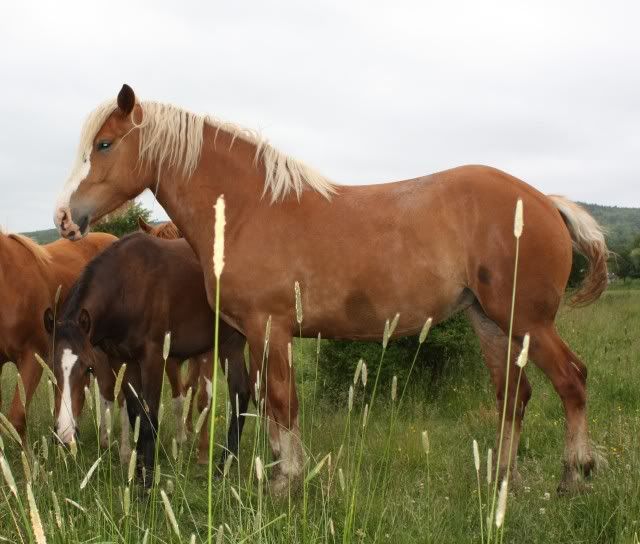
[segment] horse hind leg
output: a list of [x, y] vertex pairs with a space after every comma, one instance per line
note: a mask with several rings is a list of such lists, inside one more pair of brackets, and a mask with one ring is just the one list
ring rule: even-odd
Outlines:
[[[495, 390], [498, 415], [497, 442], [497, 448], [500, 452], [496, 467], [497, 478], [503, 478], [509, 465], [511, 478], [515, 481], [519, 481], [519, 475], [517, 467], [517, 454], [525, 408], [531, 396], [531, 387], [526, 377], [514, 363], [518, 353], [516, 343], [512, 341], [512, 358], [509, 371], [508, 383], [506, 388], [506, 365], [508, 350], [508, 337], [497, 324], [486, 315], [477, 302], [467, 310], [467, 314], [479, 339], [485, 362], [490, 374]], [[505, 389], [506, 391], [506, 414], [504, 418], [504, 429], [502, 429], [503, 412], [505, 407]], [[502, 443], [500, 446], [500, 437], [502, 433]]]
[[586, 387], [587, 369], [580, 359], [571, 351], [558, 334], [553, 324], [531, 332], [531, 344], [530, 355], [535, 364], [545, 373], [552, 383], [563, 404], [566, 420], [564, 461], [564, 473], [558, 488], [559, 493], [569, 493], [580, 491], [585, 487], [581, 477], [589, 475], [595, 466], [595, 459], [591, 446], [588, 433], [586, 405]]

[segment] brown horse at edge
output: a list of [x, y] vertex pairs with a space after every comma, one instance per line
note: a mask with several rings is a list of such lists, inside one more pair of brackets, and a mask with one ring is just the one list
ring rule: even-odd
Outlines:
[[8, 419], [22, 437], [26, 437], [26, 414], [29, 404], [42, 375], [43, 369], [36, 359], [35, 353], [48, 361], [51, 342], [42, 324], [42, 315], [46, 308], [54, 306], [57, 290], [61, 286], [59, 305], [63, 303], [71, 286], [91, 259], [117, 239], [109, 234], [96, 233], [84, 239], [80, 245], [73, 244], [66, 240], [60, 240], [41, 246], [25, 236], [0, 233], [0, 292], [4, 308], [0, 315], [0, 370], [6, 362], [13, 361], [23, 382], [26, 406], [22, 402], [18, 384], [9, 410]]

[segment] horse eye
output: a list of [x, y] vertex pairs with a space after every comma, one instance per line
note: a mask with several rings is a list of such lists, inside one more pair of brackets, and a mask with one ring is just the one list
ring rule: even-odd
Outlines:
[[94, 374], [94, 371], [92, 367], [88, 367], [87, 369], [87, 373], [90, 374]]
[[98, 151], [104, 151], [110, 148], [112, 142], [104, 140], [99, 142], [98, 142], [96, 147]]

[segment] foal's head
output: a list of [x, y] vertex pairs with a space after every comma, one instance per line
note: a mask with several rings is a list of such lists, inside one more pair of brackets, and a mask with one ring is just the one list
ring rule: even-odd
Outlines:
[[49, 307], [45, 312], [44, 319], [45, 328], [49, 334], [53, 335], [55, 329], [55, 344], [53, 356], [53, 368], [57, 383], [55, 398], [55, 431], [58, 437], [63, 443], [67, 444], [73, 441], [77, 432], [77, 421], [83, 407], [85, 398], [85, 388], [89, 385], [95, 359], [94, 350], [90, 342], [91, 320], [87, 311], [83, 309], [75, 320], [64, 320], [54, 323], [54, 314]]

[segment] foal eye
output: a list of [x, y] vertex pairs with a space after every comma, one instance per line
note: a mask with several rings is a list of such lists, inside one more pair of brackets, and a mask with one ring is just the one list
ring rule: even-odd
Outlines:
[[97, 143], [96, 148], [99, 151], [104, 151], [110, 148], [111, 146], [111, 142], [109, 141], [104, 140]]

